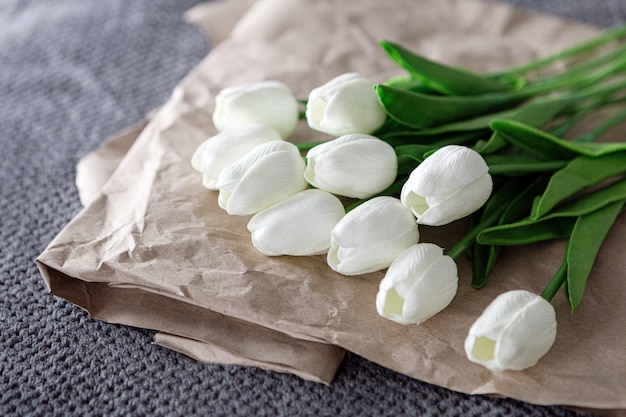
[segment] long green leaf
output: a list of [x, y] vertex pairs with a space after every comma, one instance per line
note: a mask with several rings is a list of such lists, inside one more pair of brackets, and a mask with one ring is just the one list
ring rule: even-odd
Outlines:
[[471, 96], [437, 96], [402, 90], [380, 84], [375, 86], [380, 101], [388, 116], [399, 123], [417, 129], [430, 128], [453, 122], [464, 120], [509, 108], [524, 101], [527, 97], [522, 95], [505, 93], [493, 93]]
[[479, 244], [507, 246], [520, 245], [555, 239], [564, 238], [569, 236], [574, 225], [576, 218], [568, 217], [554, 217], [556, 218], [542, 219], [535, 221], [527, 219], [512, 223], [496, 226], [486, 229], [479, 233], [476, 240]]
[[574, 311], [579, 305], [582, 300], [587, 280], [595, 262], [596, 257], [605, 238], [624, 206], [626, 199], [611, 204], [591, 213], [579, 217], [572, 231], [567, 252], [567, 294], [571, 310]]
[[472, 95], [511, 90], [511, 86], [496, 79], [483, 76], [472, 72], [464, 68], [458, 68], [435, 62], [413, 52], [395, 43], [388, 41], [379, 41], [382, 48], [394, 62], [407, 71], [414, 77], [419, 79], [423, 84], [436, 90], [443, 94], [454, 95]]
[[530, 155], [524, 154], [492, 154], [483, 156], [485, 161], [489, 167], [489, 173], [492, 175], [498, 175], [515, 176], [536, 173], [554, 172], [566, 165], [568, 161], [547, 161], [538, 159]]
[[[492, 199], [485, 205], [485, 212], [491, 210], [489, 203], [500, 204], [506, 204], [506, 208], [501, 215], [497, 223], [499, 225], [511, 223], [520, 219], [527, 211], [535, 194], [545, 186], [546, 178], [543, 176], [538, 176], [529, 183], [527, 179], [514, 180], [509, 182], [510, 185], [509, 194], [504, 202]], [[483, 245], [478, 243], [474, 245], [473, 259], [472, 263], [473, 269], [472, 286], [475, 288], [481, 288], [485, 283], [496, 263], [503, 246], [493, 245]]]
[[571, 159], [578, 156], [588, 156], [595, 157], [605, 155], [616, 152], [621, 152], [626, 151], [626, 142], [608, 142], [596, 143], [574, 142], [564, 140], [531, 126], [516, 121], [508, 120], [494, 120], [491, 124], [491, 128], [512, 144], [542, 159], [551, 160], [558, 160]]
[[560, 207], [551, 213], [539, 218], [527, 218], [514, 222], [491, 227], [482, 231], [477, 237], [477, 242], [481, 244], [494, 245], [517, 245], [550, 239], [561, 238], [569, 236], [577, 218], [594, 212], [614, 203], [626, 199], [626, 178], [614, 183], [593, 193], [582, 197]]
[[580, 156], [575, 158], [564, 167], [558, 171], [554, 173], [545, 191], [534, 207], [531, 217], [536, 219], [544, 215], [565, 199], [574, 195], [578, 192], [595, 185], [606, 179], [626, 173], [626, 151], [595, 157]]

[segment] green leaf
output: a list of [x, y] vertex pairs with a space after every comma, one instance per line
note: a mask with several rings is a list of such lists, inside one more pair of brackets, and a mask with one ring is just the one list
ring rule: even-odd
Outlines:
[[[502, 213], [497, 223], [499, 225], [510, 223], [520, 219], [527, 211], [535, 194], [545, 186], [546, 178], [543, 176], [538, 176], [528, 184], [528, 179], [511, 180], [507, 194], [503, 194], [502, 198], [492, 199], [485, 205], [485, 214], [492, 210], [491, 205], [505, 204], [506, 208]], [[472, 286], [475, 288], [481, 288], [494, 268], [501, 251], [502, 246], [475, 244], [474, 250]]]
[[412, 52], [400, 45], [387, 41], [381, 41], [380, 44], [383, 49], [394, 62], [407, 71], [414, 77], [418, 79], [425, 85], [447, 95], [472, 95], [502, 91], [510, 91], [512, 87], [493, 78], [489, 78], [472, 72], [464, 68], [458, 68], [438, 63]]
[[[384, 133], [384, 140], [399, 136], [410, 137], [411, 140], [432, 139], [440, 141], [448, 137], [453, 138], [458, 136], [460, 132], [477, 131], [490, 131], [490, 124], [493, 120], [500, 119], [508, 119], [520, 121], [535, 126], [543, 126], [571, 105], [575, 101], [570, 97], [550, 97], [548, 98], [541, 98], [532, 100], [516, 108], [477, 116], [469, 119], [448, 123], [431, 128], [420, 130], [396, 130]], [[458, 139], [464, 141], [468, 138], [474, 138], [477, 136], [465, 135]], [[480, 132], [480, 136], [484, 136], [484, 133]]]
[[541, 160], [527, 154], [493, 154], [489, 155], [485, 155], [484, 159], [489, 167], [489, 173], [492, 175], [502, 175], [511, 176], [524, 175], [534, 173], [538, 173], [553, 172], [561, 168], [568, 163], [565, 161], [549, 161]]
[[604, 207], [626, 199], [626, 178], [614, 183], [593, 193], [582, 197], [560, 207], [553, 212], [537, 219], [529, 217], [515, 222], [491, 227], [482, 231], [477, 237], [477, 242], [481, 244], [502, 245], [518, 245], [551, 239], [562, 238], [569, 236], [577, 218], [599, 210]]
[[488, 134], [488, 130], [478, 131], [452, 132], [437, 134], [421, 134], [422, 131], [411, 131], [402, 130], [383, 133], [377, 136], [394, 147], [398, 146], [416, 144], [427, 145], [441, 147], [450, 144], [462, 144], [474, 141]]
[[592, 157], [582, 156], [575, 158], [560, 170], [554, 173], [545, 191], [534, 207], [531, 216], [533, 218], [538, 218], [546, 214], [559, 203], [569, 197], [604, 180], [621, 174], [626, 173], [626, 151], [609, 154], [597, 157]]
[[572, 312], [577, 308], [582, 300], [587, 280], [595, 262], [596, 257], [605, 238], [618, 216], [622, 212], [626, 199], [608, 205], [588, 214], [579, 217], [574, 225], [568, 246], [567, 257], [567, 284], [566, 289], [570, 307]]
[[473, 118], [482, 115], [506, 109], [522, 102], [526, 97], [519, 95], [504, 93], [493, 93], [471, 96], [436, 96], [403, 90], [380, 84], [375, 86], [380, 101], [389, 117], [401, 124], [417, 129], [431, 128], [445, 124]]
[[595, 157], [605, 155], [616, 152], [621, 152], [626, 151], [626, 143], [622, 142], [611, 142], [593, 143], [575, 142], [567, 141], [528, 125], [516, 121], [508, 120], [494, 120], [491, 124], [491, 128], [512, 144], [525, 151], [542, 159], [551, 160], [561, 160], [570, 159], [580, 156], [588, 156]]
[[539, 220], [524, 219], [517, 222], [495, 226], [484, 230], [477, 235], [477, 243], [485, 245], [500, 245], [504, 246], [521, 245], [547, 240], [564, 238], [569, 236], [574, 225], [576, 219], [571, 217], [554, 217], [552, 218], [543, 218]]
[[[528, 180], [524, 178], [517, 178], [506, 181], [503, 186], [497, 188], [485, 204], [477, 223], [471, 223], [469, 231], [446, 253], [455, 260], [459, 256], [467, 251], [475, 242], [476, 235], [483, 230], [497, 223], [498, 219], [507, 208], [507, 204], [519, 193], [519, 189], [525, 185]], [[472, 216], [471, 219], [474, 219], [478, 216]]]
[[424, 155], [433, 150], [433, 147], [429, 145], [414, 144], [410, 145], [401, 145], [395, 147], [395, 151], [398, 157], [406, 157], [410, 158], [419, 163], [423, 162], [425, 158]]
[[[513, 120], [531, 126], [539, 128], [547, 124], [570, 107], [576, 100], [569, 96], [559, 96], [557, 97], [541, 97], [530, 101], [512, 110], [501, 112], [500, 115], [495, 114], [490, 118], [490, 122], [499, 119]], [[494, 131], [489, 140], [475, 150], [483, 155], [494, 153], [506, 147], [508, 143], [502, 135]]]

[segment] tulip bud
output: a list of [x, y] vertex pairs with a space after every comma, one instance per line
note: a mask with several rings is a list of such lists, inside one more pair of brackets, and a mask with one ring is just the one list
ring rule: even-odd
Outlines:
[[401, 192], [401, 200], [404, 205], [411, 210], [416, 217], [419, 224], [434, 226], [444, 225], [469, 215], [481, 207], [488, 199], [492, 190], [492, 179], [488, 172], [489, 168], [483, 158], [475, 151], [467, 147], [455, 145], [450, 145], [441, 148], [424, 160], [410, 175]]
[[469, 334], [465, 342], [465, 350], [468, 358], [473, 362], [478, 363], [494, 371], [511, 370], [522, 370], [536, 364], [550, 349], [556, 338], [556, 316], [553, 306], [540, 296], [524, 290], [517, 290], [504, 293], [497, 297], [484, 311], [469, 330]]
[[251, 233], [253, 245], [262, 253], [269, 256], [289, 255], [294, 256], [301, 256], [322, 254], [327, 252], [330, 245], [330, 236], [332, 230], [345, 214], [345, 210], [340, 200], [335, 196], [320, 190], [310, 189], [295, 194], [268, 208], [254, 215], [249, 222], [247, 227]]
[[224, 89], [215, 97], [215, 109], [213, 115], [213, 122], [216, 128], [221, 131], [230, 127], [253, 124], [261, 124], [270, 126], [280, 133], [283, 139], [288, 138], [294, 131], [299, 119], [299, 108], [298, 102], [287, 85], [277, 81], [263, 81], [233, 86]]
[[216, 185], [219, 190], [218, 205], [232, 215], [248, 215], [256, 213], [306, 188], [307, 184], [303, 177], [305, 164], [296, 146], [289, 142], [280, 140], [265, 143], [255, 148], [243, 157], [227, 167], [221, 172]]
[[263, 125], [248, 125], [228, 128], [204, 141], [197, 149], [192, 158], [191, 163], [193, 168], [198, 171], [203, 173], [203, 185], [207, 188], [213, 190], [217, 190], [216, 184], [220, 173], [224, 168], [237, 160], [258, 146], [269, 141], [281, 140], [280, 135], [273, 128]]
[[368, 134], [379, 128], [386, 121], [386, 114], [374, 89], [373, 83], [363, 76], [356, 73], [346, 73], [335, 78], [323, 85], [312, 90], [309, 95], [306, 110], [307, 122], [312, 129], [337, 136], [353, 133], [361, 133]]
[[367, 198], [384, 190], [393, 183], [397, 175], [397, 156], [392, 146], [376, 137], [362, 134], [350, 134], [316, 146], [307, 152], [307, 165], [304, 175], [306, 180], [312, 185], [320, 189], [343, 196], [357, 198]]
[[367, 201], [346, 214], [333, 230], [331, 234], [331, 245], [327, 257], [327, 263], [333, 270], [346, 275], [358, 275], [383, 269], [388, 267], [401, 251], [418, 242], [419, 236], [417, 224], [411, 212], [403, 206], [397, 198], [382, 196]]
[[420, 243], [411, 246], [400, 253], [390, 266], [379, 287], [376, 302], [377, 312], [383, 317], [401, 324], [418, 324], [433, 316], [448, 306], [455, 296], [458, 288], [458, 274], [456, 264], [452, 258], [443, 254], [443, 249], [432, 243]]

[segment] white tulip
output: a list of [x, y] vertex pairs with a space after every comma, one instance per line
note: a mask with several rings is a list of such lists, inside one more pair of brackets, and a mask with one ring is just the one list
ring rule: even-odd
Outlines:
[[428, 319], [441, 311], [449, 305], [455, 296], [458, 288], [458, 273], [456, 264], [452, 258], [443, 254], [443, 249], [435, 244], [427, 243], [420, 243], [411, 246], [400, 253], [390, 266], [380, 285], [376, 300], [377, 312], [383, 317], [401, 324], [418, 324]]
[[307, 122], [312, 129], [337, 136], [353, 133], [371, 133], [380, 127], [386, 121], [386, 114], [374, 89], [374, 84], [362, 75], [355, 73], [346, 73], [335, 78], [323, 85], [312, 90], [309, 95], [306, 110]]
[[473, 362], [478, 363], [494, 371], [513, 370], [522, 370], [536, 364], [551, 348], [556, 338], [556, 316], [553, 306], [540, 296], [524, 290], [516, 290], [504, 293], [497, 297], [485, 310], [472, 326], [465, 342], [465, 350], [468, 358]]
[[331, 245], [327, 257], [327, 263], [333, 270], [345, 275], [358, 275], [383, 269], [388, 267], [401, 251], [418, 242], [419, 232], [415, 219], [409, 210], [404, 207], [397, 198], [382, 196], [369, 200], [347, 213], [331, 232]]
[[205, 187], [212, 190], [217, 190], [217, 180], [222, 170], [227, 166], [236, 161], [258, 146], [264, 143], [282, 139], [276, 130], [268, 126], [262, 125], [247, 125], [245, 126], [238, 126], [229, 128], [207, 139], [198, 147], [191, 160], [192, 167], [203, 174], [203, 178], [202, 182]]
[[339, 195], [356, 198], [367, 198], [384, 190], [393, 183], [397, 175], [397, 157], [393, 147], [387, 143], [373, 136], [361, 134], [349, 134], [316, 146], [307, 152], [307, 165], [304, 175], [306, 180], [315, 187]]
[[253, 245], [262, 253], [269, 256], [289, 255], [294, 256], [301, 256], [322, 254], [327, 252], [330, 245], [330, 236], [332, 230], [345, 214], [345, 210], [340, 200], [332, 194], [317, 189], [309, 189], [295, 194], [268, 208], [254, 215], [249, 222], [247, 227], [251, 234]]
[[262, 81], [251, 83], [243, 84], [225, 88], [215, 97], [215, 109], [213, 115], [213, 122], [216, 128], [221, 131], [234, 126], [253, 124], [261, 124], [271, 126], [280, 134], [283, 139], [288, 138], [296, 128], [299, 118], [299, 103], [287, 85], [277, 81]]
[[221, 172], [216, 185], [219, 190], [218, 204], [230, 214], [235, 215], [248, 215], [256, 213], [306, 188], [307, 184], [303, 177], [305, 164], [295, 144], [280, 140], [262, 144], [251, 151], [243, 157], [227, 167]]
[[441, 148], [425, 159], [410, 175], [401, 192], [401, 199], [404, 205], [411, 210], [416, 217], [419, 224], [434, 226], [444, 225], [464, 217], [479, 209], [488, 199], [492, 190], [492, 179], [488, 172], [489, 168], [481, 155], [469, 148], [457, 145], [450, 145]]

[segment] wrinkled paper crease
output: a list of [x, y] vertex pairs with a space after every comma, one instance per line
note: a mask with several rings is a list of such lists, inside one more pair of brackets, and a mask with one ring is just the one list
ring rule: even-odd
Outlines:
[[[552, 52], [598, 33], [594, 28], [561, 19], [523, 12], [501, 4], [468, 0], [430, 0], [354, 1], [258, 0], [253, 6], [202, 62], [175, 89], [170, 99], [147, 122], [126, 133], [118, 150], [83, 168], [102, 167], [101, 178], [81, 187], [92, 192], [84, 198], [87, 205], [55, 238], [37, 261], [50, 291], [88, 310], [96, 318], [160, 331], [155, 342], [201, 360], [248, 365], [290, 373], [329, 384], [346, 350], [413, 378], [465, 393], [498, 395], [538, 404], [554, 404], [601, 409], [626, 409], [626, 381], [625, 283], [618, 280], [623, 271], [626, 224], [622, 216], [608, 236], [590, 278], [582, 306], [572, 315], [562, 293], [553, 302], [557, 312], [558, 332], [556, 344], [538, 365], [522, 372], [494, 373], [466, 359], [462, 343], [470, 326], [494, 297], [507, 290], [524, 289], [539, 293], [560, 264], [565, 242], [548, 242], [505, 249], [493, 275], [482, 290], [471, 289], [471, 265], [459, 260], [460, 292], [446, 310], [419, 326], [402, 326], [379, 317], [374, 302], [383, 271], [351, 278], [331, 272], [323, 257], [265, 257], [253, 248], [246, 226], [249, 217], [229, 216], [217, 206], [217, 193], [202, 188], [200, 175], [190, 167], [191, 155], [203, 140], [216, 133], [211, 122], [212, 99], [222, 88], [243, 82], [277, 79], [287, 83], [298, 97], [305, 98], [310, 90], [342, 72], [359, 71], [377, 83], [402, 73], [376, 45], [381, 38], [397, 42], [434, 59], [483, 71], [494, 70]], [[421, 227], [422, 239], [449, 248], [463, 232], [463, 221], [441, 228]], [[303, 121], [292, 139], [299, 142], [329, 138], [310, 131]]]

